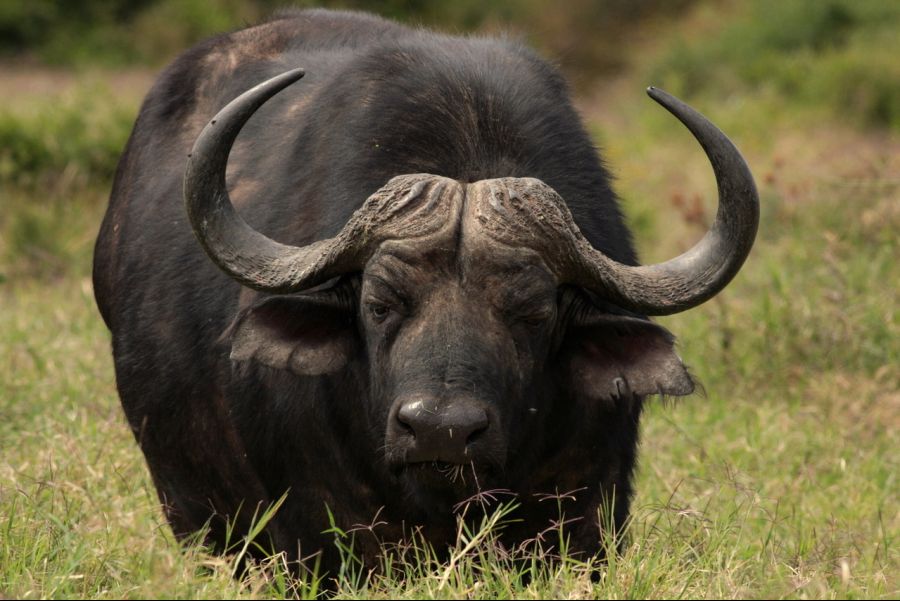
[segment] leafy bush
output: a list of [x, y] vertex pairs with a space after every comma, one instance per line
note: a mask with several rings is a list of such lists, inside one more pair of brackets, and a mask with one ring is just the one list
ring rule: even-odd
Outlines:
[[151, 63], [165, 60], [185, 44], [206, 36], [238, 26], [247, 21], [259, 18], [279, 3], [269, 0], [81, 0], [75, 2], [65, 0], [31, 0], [27, 2], [0, 2], [0, 52], [8, 55], [33, 53], [46, 62], [57, 64], [84, 64], [114, 66], [138, 62]]
[[532, 41], [575, 73], [585, 73], [624, 66], [627, 47], [622, 42], [642, 23], [659, 15], [673, 15], [695, 0], [568, 0], [563, 9], [549, 0], [457, 0], [453, 2], [436, 2], [429, 0], [297, 0], [287, 3], [281, 0], [118, 0], [32, 0], [28, 2], [0, 2], [0, 55], [32, 54], [51, 64], [118, 66], [137, 63], [160, 64], [202, 38], [258, 21], [284, 6], [364, 10], [414, 24], [422, 24], [453, 32], [518, 30], [531, 33]]
[[117, 105], [108, 89], [84, 84], [70, 96], [56, 97], [25, 110], [0, 109], [0, 183], [7, 184], [30, 185], [41, 184], [65, 174], [70, 179], [101, 181], [105, 184], [113, 175], [117, 162], [131, 129], [134, 117], [135, 108]]
[[685, 96], [709, 93], [723, 96], [771, 89], [799, 105], [828, 108], [835, 116], [868, 126], [900, 129], [900, 53], [900, 3], [880, 0], [760, 0], [744, 6], [742, 13], [717, 32], [691, 40], [679, 40], [653, 70], [652, 79]]

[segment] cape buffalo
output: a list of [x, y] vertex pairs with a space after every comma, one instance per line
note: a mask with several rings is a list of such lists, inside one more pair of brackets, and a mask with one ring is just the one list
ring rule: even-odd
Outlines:
[[116, 173], [110, 203], [97, 241], [93, 275], [97, 304], [111, 332], [117, 384], [125, 414], [147, 462], [169, 522], [179, 538], [208, 527], [208, 542], [221, 549], [247, 531], [255, 511], [288, 494], [266, 531], [266, 544], [295, 558], [320, 551], [326, 570], [338, 561], [328, 527], [378, 523], [355, 543], [369, 562], [382, 542], [402, 540], [414, 530], [439, 549], [456, 538], [455, 507], [478, 492], [506, 489], [520, 504], [503, 537], [510, 546], [533, 538], [559, 518], [560, 507], [544, 495], [561, 495], [570, 552], [598, 552], [602, 507], [612, 507], [611, 524], [619, 527], [628, 514], [642, 403], [648, 395], [687, 395], [695, 385], [673, 348], [673, 336], [646, 317], [688, 310], [717, 294], [736, 274], [752, 246], [759, 218], [753, 177], [736, 149], [714, 125], [677, 99], [651, 87], [649, 94], [685, 124], [708, 154], [718, 183], [719, 209], [713, 226], [695, 248], [665, 263], [640, 266], [609, 179], [557, 70], [518, 43], [507, 40], [441, 35], [360, 13], [313, 10], [280, 14], [268, 22], [207, 40], [179, 56], [148, 93]]

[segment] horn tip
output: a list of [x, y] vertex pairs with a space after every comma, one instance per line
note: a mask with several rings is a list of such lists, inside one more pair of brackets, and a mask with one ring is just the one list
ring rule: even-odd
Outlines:
[[294, 81], [298, 80], [305, 76], [305, 69], [301, 67], [287, 71], [284, 75]]
[[646, 87], [646, 93], [654, 100], [660, 103], [664, 103], [666, 99], [670, 98], [670, 95], [661, 89], [657, 87], [653, 86]]

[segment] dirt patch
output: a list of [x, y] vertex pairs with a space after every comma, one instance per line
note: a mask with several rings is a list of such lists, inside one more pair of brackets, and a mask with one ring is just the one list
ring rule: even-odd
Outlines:
[[36, 99], [66, 95], [83, 86], [94, 86], [107, 89], [125, 101], [139, 101], [147, 92], [158, 74], [159, 69], [137, 68], [122, 70], [97, 70], [81, 71], [26, 64], [0, 63], [0, 108], [17, 108], [26, 106]]

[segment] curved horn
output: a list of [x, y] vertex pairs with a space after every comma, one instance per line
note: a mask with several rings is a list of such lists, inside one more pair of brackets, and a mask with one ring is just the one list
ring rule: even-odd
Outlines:
[[737, 273], [751, 249], [758, 226], [759, 212], [757, 193], [750, 171], [739, 153], [727, 137], [705, 118], [682, 102], [656, 88], [649, 88], [649, 94], [682, 121], [700, 142], [713, 166], [719, 189], [719, 206], [715, 221], [703, 239], [687, 252], [669, 261], [655, 265], [631, 266], [618, 263], [592, 246], [577, 226], [565, 201], [547, 183], [531, 178], [505, 178], [472, 183], [470, 210], [482, 229], [491, 237], [506, 244], [528, 246], [538, 251], [563, 282], [579, 285], [624, 308], [648, 315], [662, 315], [680, 312], [703, 303], [720, 291]]
[[305, 73], [302, 69], [295, 69], [265, 81], [237, 97], [227, 105], [206, 125], [197, 139], [188, 158], [184, 179], [184, 201], [195, 235], [213, 262], [239, 282], [252, 288], [269, 291], [291, 291], [298, 276], [292, 268], [297, 265], [306, 266], [316, 253], [312, 247], [299, 248], [280, 244], [252, 229], [236, 212], [228, 195], [225, 176], [228, 157], [232, 146], [243, 125], [269, 99], [283, 89], [303, 77]]
[[720, 292], [738, 272], [752, 248], [759, 222], [759, 200], [752, 175], [742, 156], [730, 140], [706, 118], [686, 104], [659, 89], [651, 87], [647, 91], [651, 97], [679, 119], [691, 132], [703, 148], [714, 170], [718, 188], [719, 204], [715, 220], [710, 230], [694, 247], [677, 257], [663, 263], [640, 266], [628, 266], [615, 262], [587, 244], [580, 244], [580, 273], [575, 277], [587, 288], [602, 288], [605, 296], [623, 307], [650, 315], [663, 315], [677, 313], [699, 305]]
[[264, 103], [284, 88], [303, 77], [303, 69], [294, 69], [272, 78], [243, 93], [223, 108], [203, 129], [189, 154], [184, 179], [184, 199], [188, 215], [195, 234], [212, 261], [241, 284], [265, 292], [290, 293], [314, 286], [338, 275], [360, 269], [368, 258], [367, 253], [379, 242], [389, 238], [431, 234], [444, 225], [450, 206], [461, 203], [461, 187], [456, 182], [425, 174], [396, 176], [366, 200], [336, 236], [300, 247], [278, 243], [250, 227], [235, 211], [227, 192], [225, 175], [229, 152], [242, 127]]

